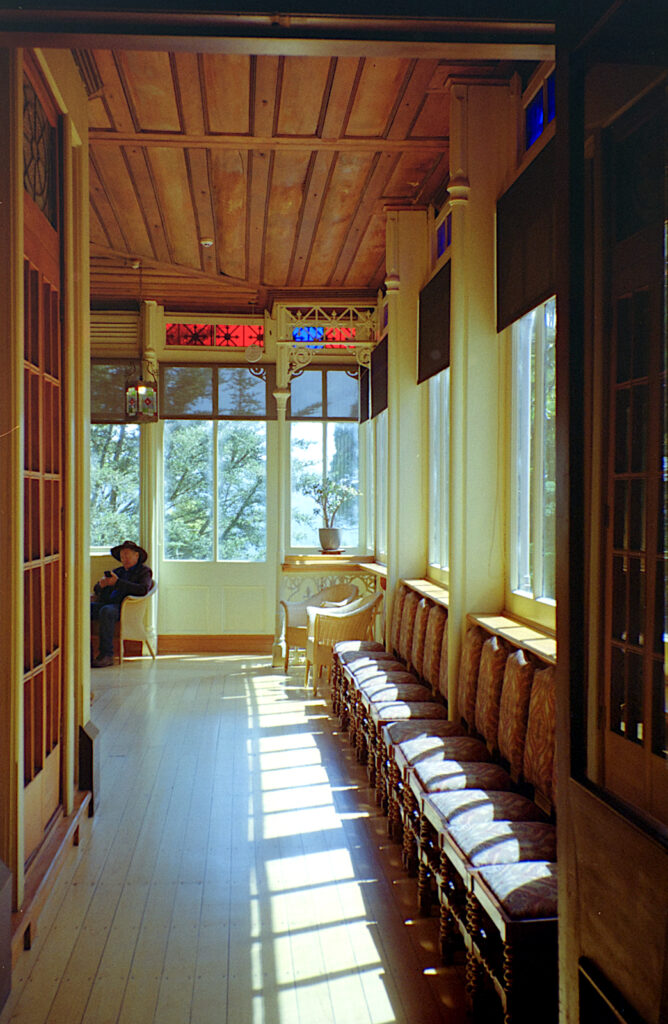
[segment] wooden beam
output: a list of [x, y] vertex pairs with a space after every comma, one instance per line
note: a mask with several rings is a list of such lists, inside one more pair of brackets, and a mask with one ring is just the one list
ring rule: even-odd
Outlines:
[[448, 149], [449, 138], [346, 138], [340, 139], [310, 137], [306, 138], [292, 138], [269, 136], [225, 135], [195, 134], [189, 135], [159, 132], [130, 133], [124, 132], [112, 132], [102, 129], [90, 129], [89, 141], [92, 146], [129, 146], [194, 148], [262, 151], [282, 149], [304, 151], [401, 152], [412, 149], [444, 152]]

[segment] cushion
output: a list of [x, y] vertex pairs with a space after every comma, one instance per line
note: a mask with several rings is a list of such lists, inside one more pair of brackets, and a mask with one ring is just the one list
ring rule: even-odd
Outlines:
[[415, 778], [422, 790], [426, 793], [479, 788], [491, 791], [510, 791], [513, 787], [512, 779], [502, 767], [494, 763], [432, 758], [414, 765], [413, 770]]
[[377, 673], [373, 676], [366, 678], [358, 684], [357, 688], [359, 692], [371, 696], [380, 690], [392, 685], [411, 685], [418, 686], [422, 692], [431, 696], [431, 693], [427, 687], [417, 681], [416, 677], [412, 673], [402, 670]]
[[370, 712], [372, 719], [377, 727], [388, 721], [396, 721], [414, 718], [427, 719], [434, 718], [438, 719], [447, 718], [447, 711], [443, 706], [437, 703], [406, 701], [398, 701], [385, 704], [373, 705]]
[[473, 866], [478, 867], [485, 865], [515, 863], [525, 861], [556, 861], [556, 827], [545, 822], [509, 821], [496, 821], [491, 823], [478, 823], [450, 826], [449, 835]]
[[414, 764], [419, 761], [432, 760], [437, 760], [441, 762], [452, 759], [463, 762], [483, 761], [487, 762], [491, 760], [491, 755], [482, 741], [471, 737], [461, 736], [431, 736], [423, 734], [417, 737], [402, 742], [394, 746], [395, 755], [405, 764]]
[[534, 802], [518, 794], [509, 792], [492, 792], [480, 789], [471, 789], [462, 791], [434, 793], [426, 796], [424, 802], [424, 812], [439, 832], [445, 830], [449, 824], [468, 824], [501, 820], [516, 821], [545, 821], [545, 816]]
[[508, 763], [511, 775], [517, 782], [522, 771], [530, 695], [535, 667], [533, 663], [528, 661], [522, 650], [517, 650], [508, 657], [506, 664], [499, 711], [498, 732], [498, 749], [501, 755]]
[[556, 720], [555, 715], [555, 666], [551, 665], [544, 669], [535, 672], [530, 696], [527, 727], [523, 763], [523, 773], [525, 780], [535, 787], [550, 803], [554, 803], [554, 765]]
[[398, 652], [399, 648], [399, 638], [404, 601], [408, 593], [408, 589], [405, 584], [400, 582], [395, 588], [392, 604], [389, 636], [391, 649]]
[[342, 666], [347, 666], [356, 667], [357, 665], [372, 664], [382, 661], [397, 661], [396, 656], [382, 648], [377, 650], [373, 649], [339, 651], [338, 648], [348, 642], [342, 641], [333, 648]]
[[447, 700], [449, 696], [448, 691], [449, 669], [448, 668], [448, 643], [449, 635], [447, 618], [446, 620], [442, 636], [438, 677], [438, 688], [443, 697]]
[[481, 654], [475, 708], [475, 728], [492, 750], [497, 749], [499, 712], [504, 673], [508, 652], [503, 642], [496, 636], [491, 636], [483, 645]]
[[404, 600], [402, 612], [399, 636], [398, 653], [407, 665], [410, 663], [414, 625], [420, 599], [417, 593], [413, 591], [408, 591]]
[[384, 678], [391, 674], [401, 673], [402, 677], [405, 677], [404, 681], [408, 681], [417, 682], [416, 678], [413, 674], [408, 672], [404, 664], [396, 660], [388, 660], [380, 662], [370, 662], [369, 664], [355, 665], [351, 667], [345, 666], [346, 673], [352, 680], [356, 686], [360, 686], [365, 682], [373, 679]]
[[429, 701], [432, 697], [431, 691], [425, 686], [416, 682], [410, 683], [388, 683], [373, 691], [361, 691], [361, 700], [367, 708], [372, 704], [388, 703], [395, 701]]
[[413, 632], [411, 649], [408, 664], [416, 673], [420, 677], [424, 677], [424, 667], [423, 669], [425, 640], [429, 615], [430, 604], [424, 596], [419, 602], [415, 618]]
[[432, 605], [429, 613], [424, 642], [424, 650], [422, 668], [422, 674], [425, 679], [434, 689], [438, 687], [443, 695], [447, 697], [447, 693], [440, 687], [439, 676], [441, 664], [444, 631], [447, 631], [447, 611], [442, 605]]
[[530, 861], [516, 864], [500, 864], [481, 867], [477, 873], [493, 895], [507, 916], [515, 920], [549, 918], [557, 916], [557, 863], [542, 861]]
[[473, 727], [475, 719], [475, 707], [480, 659], [485, 635], [479, 627], [471, 626], [466, 632], [462, 646], [458, 677], [458, 707], [459, 713], [470, 729]]
[[380, 652], [385, 650], [384, 645], [378, 641], [372, 640], [347, 640], [343, 641], [338, 641], [334, 646], [333, 650], [336, 655], [340, 656], [345, 653], [366, 652], [374, 651]]
[[417, 720], [402, 722], [391, 722], [383, 727], [384, 740], [389, 750], [396, 745], [409, 740], [418, 739], [428, 739], [447, 736], [463, 735], [463, 727], [457, 723], [446, 720], [440, 720], [423, 722]]

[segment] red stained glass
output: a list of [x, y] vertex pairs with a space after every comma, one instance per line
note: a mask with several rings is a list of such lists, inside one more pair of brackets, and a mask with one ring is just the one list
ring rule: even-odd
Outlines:
[[166, 328], [166, 342], [167, 346], [246, 348], [253, 346], [264, 347], [264, 324], [189, 324], [167, 323]]

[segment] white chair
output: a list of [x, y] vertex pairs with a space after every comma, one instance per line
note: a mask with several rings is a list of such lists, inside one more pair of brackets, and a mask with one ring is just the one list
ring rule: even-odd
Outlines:
[[347, 605], [358, 596], [358, 588], [354, 584], [346, 583], [340, 583], [324, 588], [312, 596], [300, 601], [290, 601], [280, 600], [279, 604], [283, 607], [285, 620], [285, 644], [284, 673], [288, 670], [289, 651], [291, 647], [306, 649], [307, 638], [307, 607], [331, 607]]
[[157, 590], [157, 583], [153, 582], [147, 594], [142, 596], [136, 596], [130, 595], [124, 598], [121, 608], [119, 636], [120, 644], [120, 663], [123, 664], [124, 654], [124, 640], [138, 640], [146, 643], [153, 660], [156, 658], [146, 626], [146, 618], [149, 608], [149, 602]]
[[313, 677], [313, 695], [317, 693], [317, 684], [324, 667], [328, 673], [332, 663], [332, 651], [335, 644], [343, 640], [363, 640], [372, 638], [374, 621], [380, 610], [384, 595], [382, 591], [372, 596], [358, 599], [342, 608], [328, 608], [308, 607], [308, 632], [306, 646], [305, 686], [308, 687], [309, 673], [312, 667]]

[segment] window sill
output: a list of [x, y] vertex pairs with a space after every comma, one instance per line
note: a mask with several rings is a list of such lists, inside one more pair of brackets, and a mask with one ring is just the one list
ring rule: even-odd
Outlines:
[[504, 614], [496, 615], [486, 615], [468, 614], [468, 620], [481, 626], [486, 632], [497, 635], [508, 640], [515, 646], [526, 650], [551, 664], [556, 664], [557, 656], [557, 646], [556, 637], [550, 633]]
[[420, 579], [404, 579], [403, 582], [413, 591], [437, 604], [441, 605], [447, 609], [449, 606], [449, 592], [447, 588], [428, 579], [422, 578]]
[[344, 569], [357, 568], [382, 576], [386, 576], [386, 568], [374, 562], [372, 558], [352, 555], [306, 554], [308, 555], [287, 555], [282, 565], [282, 572], [298, 572], [311, 569], [317, 571], [325, 568], [329, 569], [338, 568]]

